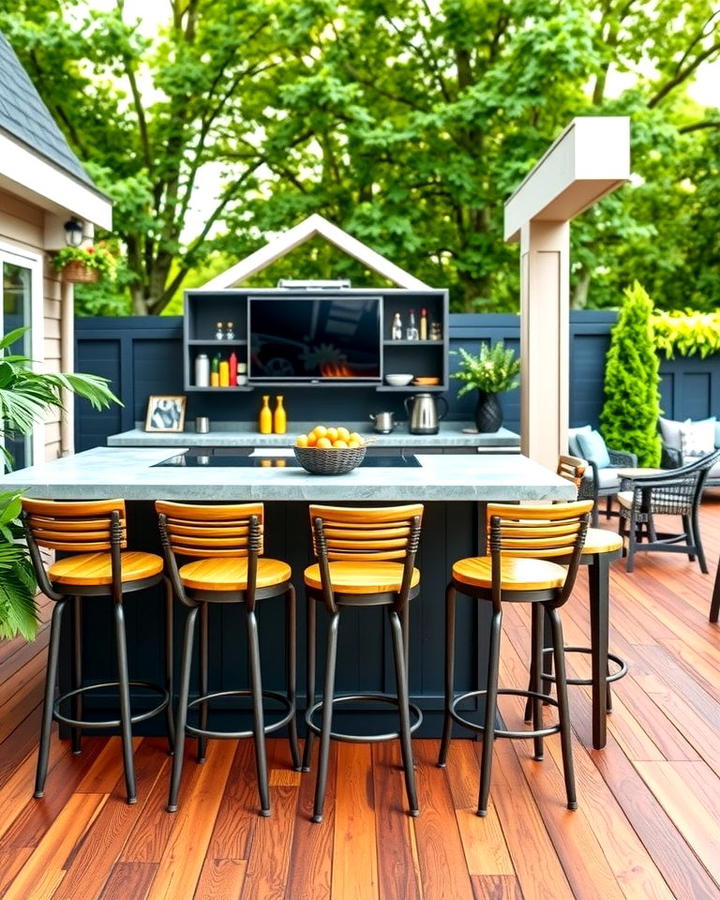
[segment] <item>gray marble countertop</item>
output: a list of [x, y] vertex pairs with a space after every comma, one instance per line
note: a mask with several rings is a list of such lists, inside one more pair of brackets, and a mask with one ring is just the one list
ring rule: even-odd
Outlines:
[[[293, 422], [289, 424], [287, 435], [262, 435], [257, 432], [255, 423], [221, 422], [213, 425], [209, 433], [199, 434], [192, 430], [180, 433], [146, 432], [141, 427], [108, 437], [108, 447], [176, 447], [180, 445], [199, 447], [223, 446], [266, 447], [291, 446], [298, 434], [309, 432], [317, 422]], [[494, 433], [472, 434], [463, 433], [463, 429], [474, 427], [471, 422], [441, 422], [439, 433], [434, 435], [423, 435], [409, 434], [406, 422], [400, 423], [391, 434], [376, 434], [369, 422], [348, 423], [346, 427], [367, 437], [372, 437], [376, 446], [441, 447], [463, 446], [478, 449], [503, 447], [509, 450], [519, 449], [520, 441], [519, 435], [504, 428]]]
[[[85, 500], [118, 497], [133, 500], [165, 499], [233, 502], [257, 500], [318, 501], [501, 501], [575, 499], [575, 486], [537, 463], [519, 454], [475, 455], [418, 455], [420, 467], [397, 468], [361, 467], [343, 476], [320, 476], [308, 474], [302, 468], [222, 467], [197, 468], [183, 467], [152, 468], [154, 464], [168, 458], [168, 448], [118, 448], [100, 447], [68, 457], [30, 467], [0, 477], [0, 490], [18, 488], [37, 498]], [[173, 453], [183, 453], [186, 447], [175, 447]]]

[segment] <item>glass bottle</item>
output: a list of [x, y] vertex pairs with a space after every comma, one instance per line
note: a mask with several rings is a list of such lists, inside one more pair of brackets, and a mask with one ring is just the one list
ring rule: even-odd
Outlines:
[[422, 309], [421, 307], [420, 322], [420, 330], [419, 334], [420, 340], [428, 340], [428, 321], [427, 310], [424, 306]]
[[273, 422], [273, 430], [275, 434], [285, 434], [287, 429], [287, 416], [283, 404], [283, 395], [276, 395], [276, 407], [274, 411]]
[[270, 395], [262, 395], [262, 406], [259, 413], [259, 432], [262, 434], [271, 434], [273, 426], [273, 416], [269, 404]]
[[223, 322], [217, 322], [216, 325], [215, 340], [223, 340], [224, 336]]
[[234, 326], [232, 321], [228, 321], [226, 325], [225, 334], [224, 336], [226, 340], [235, 340]]
[[416, 322], [414, 309], [410, 309], [409, 314], [408, 325], [406, 331], [406, 336], [407, 340], [418, 340], [419, 338], [418, 330]]
[[403, 335], [402, 324], [402, 320], [399, 312], [395, 312], [392, 323], [391, 336], [392, 340], [402, 340]]

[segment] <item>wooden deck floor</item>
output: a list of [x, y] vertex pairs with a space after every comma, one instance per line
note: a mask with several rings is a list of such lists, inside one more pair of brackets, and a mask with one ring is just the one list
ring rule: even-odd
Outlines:
[[[612, 579], [611, 646], [630, 661], [630, 675], [617, 684], [606, 750], [591, 750], [589, 693], [584, 687], [571, 689], [579, 811], [565, 810], [558, 738], [548, 739], [545, 762], [532, 761], [530, 742], [497, 742], [490, 814], [485, 820], [474, 816], [478, 783], [478, 743], [455, 740], [446, 772], [435, 768], [437, 741], [415, 742], [421, 813], [414, 821], [403, 814], [404, 799], [397, 747], [344, 744], [334, 748], [326, 820], [320, 827], [309, 822], [314, 778], [290, 772], [285, 741], [270, 740], [272, 818], [258, 818], [251, 744], [211, 741], [206, 765], [187, 762], [178, 815], [164, 812], [169, 760], [159, 739], [137, 740], [138, 804], [124, 804], [119, 740], [86, 739], [84, 755], [74, 759], [65, 742], [54, 741], [45, 800], [31, 798], [46, 634], [35, 645], [0, 644], [0, 895], [25, 900], [47, 898], [289, 898], [384, 898], [442, 900], [489, 897], [558, 898], [720, 898], [720, 628], [707, 622], [712, 580], [684, 558], [658, 554], [639, 558], [635, 574], [626, 575], [622, 561], [615, 564]], [[527, 611], [507, 609], [501, 671], [505, 683], [524, 684], [528, 641]], [[563, 615], [568, 643], [588, 643], [584, 576]], [[720, 554], [720, 491], [702, 506], [703, 533], [713, 574]], [[502, 711], [511, 724], [519, 721], [522, 702], [508, 697]], [[572, 659], [570, 668], [579, 672], [586, 663]]]

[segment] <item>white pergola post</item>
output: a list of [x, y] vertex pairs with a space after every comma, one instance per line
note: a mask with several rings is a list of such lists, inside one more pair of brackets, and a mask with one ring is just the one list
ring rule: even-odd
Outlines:
[[520, 241], [521, 287], [521, 448], [523, 453], [554, 469], [559, 454], [567, 452], [567, 432], [569, 421], [569, 223], [573, 218], [626, 181], [630, 174], [629, 117], [581, 117], [573, 120], [520, 185], [505, 204], [505, 240]]

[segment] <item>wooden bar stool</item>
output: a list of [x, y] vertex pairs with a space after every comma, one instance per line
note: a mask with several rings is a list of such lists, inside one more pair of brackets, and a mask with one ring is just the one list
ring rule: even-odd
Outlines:
[[[593, 503], [589, 500], [560, 504], [516, 505], [488, 504], [487, 514], [490, 527], [490, 556], [461, 559], [454, 564], [446, 595], [446, 653], [445, 720], [438, 765], [445, 767], [450, 743], [453, 721], [484, 735], [478, 808], [478, 816], [486, 816], [489, 797], [493, 744], [496, 737], [534, 738], [535, 759], [543, 759], [543, 738], [560, 732], [568, 810], [577, 808], [571, 745], [571, 735], [564, 658], [562, 625], [558, 610], [569, 598], [575, 581], [588, 522]], [[457, 591], [476, 600], [490, 601], [493, 607], [488, 666], [487, 688], [454, 695], [455, 617]], [[532, 625], [533, 643], [530, 690], [498, 687], [503, 602], [528, 602], [532, 604]], [[496, 728], [497, 698], [500, 694], [527, 696], [532, 700], [533, 726], [532, 731], [513, 731]], [[556, 670], [557, 701], [541, 691], [542, 632], [537, 624], [543, 610], [551, 622]], [[483, 726], [471, 721], [457, 711], [458, 704], [465, 700], [485, 694], [486, 706]], [[558, 707], [559, 724], [547, 727], [542, 724], [542, 701]], [[554, 562], [557, 558], [567, 560], [567, 566]]]
[[[617, 533], [604, 529], [591, 527], [587, 530], [581, 556], [580, 563], [588, 566], [591, 643], [591, 647], [565, 646], [565, 653], [579, 653], [591, 655], [592, 673], [590, 678], [566, 678], [567, 685], [583, 685], [592, 687], [592, 713], [593, 747], [601, 750], [606, 744], [606, 714], [612, 711], [612, 698], [610, 685], [624, 676], [629, 669], [625, 660], [609, 651], [608, 644], [609, 622], [609, 563], [620, 557], [622, 550], [622, 540]], [[556, 472], [579, 487], [587, 466], [586, 461], [576, 457], [560, 455]], [[552, 674], [552, 647], [545, 646], [543, 652], [543, 691], [547, 693], [554, 678]], [[529, 699], [525, 711], [525, 722], [531, 722], [531, 703]], [[616, 669], [610, 673], [610, 662]], [[538, 627], [542, 629], [543, 623], [539, 622]]]
[[[71, 727], [73, 753], [81, 752], [81, 729], [121, 729], [125, 778], [128, 804], [137, 802], [132, 743], [132, 726], [165, 711], [171, 751], [174, 743], [172, 712], [172, 592], [163, 572], [163, 559], [154, 553], [127, 551], [127, 530], [125, 505], [122, 499], [81, 502], [64, 502], [24, 499], [22, 516], [29, 549], [39, 586], [43, 593], [55, 602], [52, 615], [35, 797], [43, 797], [47, 772], [52, 720]], [[123, 601], [124, 595], [154, 586], [163, 579], [166, 585], [165, 686], [129, 679]], [[82, 685], [81, 599], [108, 595], [113, 601], [118, 682]], [[62, 616], [66, 603], [73, 599], [73, 642], [72, 689], [54, 700], [58, 668]], [[83, 695], [89, 691], [118, 688], [120, 704], [120, 719], [107, 721], [83, 721]], [[130, 687], [142, 687], [161, 693], [162, 701], [149, 711], [131, 715]], [[46, 568], [40, 547], [67, 554]], [[61, 704], [73, 700], [72, 717], [61, 713]]]
[[[416, 705], [409, 703], [407, 672], [408, 602], [419, 594], [420, 573], [414, 566], [420, 535], [423, 505], [415, 504], [395, 507], [373, 508], [351, 508], [311, 505], [310, 512], [314, 553], [319, 562], [305, 569], [304, 578], [307, 596], [307, 708], [305, 718], [308, 731], [304, 750], [303, 771], [309, 771], [313, 734], [320, 734], [320, 749], [314, 806], [313, 822], [322, 822], [326, 789], [330, 739], [354, 742], [376, 742], [400, 739], [410, 816], [419, 814], [410, 734], [422, 723], [422, 713]], [[335, 696], [335, 674], [340, 613], [343, 608], [386, 606], [391, 629], [397, 692], [396, 696], [374, 693]], [[331, 731], [335, 704], [353, 701], [377, 701], [398, 707], [400, 726], [399, 732], [366, 736]], [[316, 703], [316, 602], [323, 602], [330, 617], [323, 699]], [[322, 724], [318, 727], [312, 720], [317, 710], [322, 710]], [[416, 720], [411, 728], [410, 717], [411, 709]]]
[[[291, 754], [295, 770], [301, 770], [296, 725], [296, 602], [290, 566], [283, 561], [262, 557], [264, 504], [196, 505], [157, 501], [156, 508], [167, 567], [176, 595], [189, 610], [186, 621], [182, 655], [177, 721], [177, 740], [167, 810], [176, 812], [184, 755], [184, 735], [188, 733], [198, 737], [198, 761], [204, 762], [207, 738], [232, 739], [254, 737], [258, 785], [262, 816], [270, 815], [265, 735], [288, 725]], [[250, 666], [251, 688], [208, 693], [208, 606], [211, 602], [244, 604]], [[256, 611], [257, 602], [282, 595], [286, 598], [286, 632], [287, 694], [263, 690]], [[208, 703], [215, 698], [248, 696], [252, 698], [253, 730], [236, 732], [207, 730]], [[189, 702], [189, 686], [195, 624], [199, 611], [201, 619], [200, 640], [200, 690], [197, 698]], [[263, 697], [279, 701], [287, 711], [277, 722], [264, 724]], [[187, 724], [188, 708], [200, 706], [200, 727]], [[178, 557], [187, 561], [178, 567]]]

